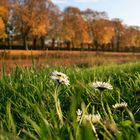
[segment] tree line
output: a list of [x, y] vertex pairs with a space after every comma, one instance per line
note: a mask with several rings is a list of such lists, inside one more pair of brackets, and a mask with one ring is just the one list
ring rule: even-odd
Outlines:
[[128, 26], [124, 24], [120, 19], [116, 18], [114, 19], [110, 19], [105, 11], [101, 12], [90, 9], [82, 10], [76, 7], [67, 7], [62, 11], [50, 0], [1, 0], [0, 3], [0, 48], [3, 49], [55, 49], [78, 50], [100, 50], [104, 51], [105, 50], [116, 51], [127, 50], [131, 51], [133, 50], [140, 51], [140, 28], [137, 26]]

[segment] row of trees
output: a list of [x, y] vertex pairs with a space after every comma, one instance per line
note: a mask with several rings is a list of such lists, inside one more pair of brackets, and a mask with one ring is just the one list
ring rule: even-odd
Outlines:
[[[16, 46], [16, 45], [25, 49], [30, 49], [28, 48], [37, 49], [44, 49], [47, 47], [55, 48], [57, 42], [57, 47], [71, 49], [79, 48], [83, 49], [86, 48], [98, 50], [104, 50], [109, 49], [118, 51], [122, 48], [126, 47], [131, 49], [140, 47], [140, 28], [135, 26], [129, 26], [124, 25], [120, 19], [115, 19], [109, 20], [108, 16], [106, 12], [99, 12], [89, 9], [82, 11], [75, 7], [67, 7], [62, 13], [58, 7], [51, 2], [51, 0], [1, 0], [0, 3], [0, 44], [10, 47]], [[51, 40], [51, 45], [47, 43]]]

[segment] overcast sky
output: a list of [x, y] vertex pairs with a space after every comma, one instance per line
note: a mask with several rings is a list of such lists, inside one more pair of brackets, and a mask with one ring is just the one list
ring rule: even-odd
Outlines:
[[113, 18], [120, 18], [125, 24], [130, 25], [135, 25], [140, 26], [140, 0], [52, 0], [54, 3], [58, 5], [61, 10], [68, 6], [74, 6], [79, 8], [83, 10], [83, 9], [90, 8], [94, 10], [101, 11], [105, 11], [107, 12], [110, 19]]

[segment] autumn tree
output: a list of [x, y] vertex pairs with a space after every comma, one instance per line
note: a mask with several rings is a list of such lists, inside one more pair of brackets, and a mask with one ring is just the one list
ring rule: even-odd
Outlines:
[[137, 32], [136, 45], [137, 49], [139, 49], [140, 51], [140, 27], [137, 27]]
[[113, 19], [112, 18], [113, 27], [114, 25], [115, 34], [112, 40], [112, 43], [113, 49], [119, 51], [120, 47], [120, 41], [122, 37], [125, 30], [125, 28], [123, 24], [122, 25], [122, 20], [121, 20], [117, 18]]
[[46, 36], [48, 32], [49, 23], [47, 11], [49, 10], [46, 8], [45, 1], [43, 0], [40, 1], [36, 1], [36, 3], [34, 0], [34, 4], [33, 13], [34, 14], [32, 18], [33, 20], [32, 19], [31, 31], [31, 35], [32, 35], [34, 39], [33, 40], [33, 45], [35, 48], [36, 44], [36, 39], [39, 38], [40, 38], [41, 43], [41, 47], [44, 48], [45, 35]]
[[48, 33], [49, 40], [50, 38], [52, 41], [51, 47], [54, 48], [55, 44], [56, 39], [57, 40], [60, 40], [59, 35], [59, 33], [61, 25], [61, 19], [62, 15], [61, 17], [61, 12], [57, 6], [50, 1], [47, 5], [48, 13], [49, 24]]
[[90, 42], [89, 33], [88, 35], [87, 28], [87, 24], [86, 22], [82, 17], [79, 9], [74, 7], [68, 7], [64, 10], [63, 15], [63, 17], [61, 29], [61, 36], [64, 40], [69, 42], [72, 43], [72, 46], [75, 47], [75, 45], [78, 46], [82, 43], [85, 43]]
[[127, 48], [132, 50], [133, 48], [138, 47], [140, 46], [140, 39], [139, 41], [140, 37], [139, 39], [140, 31], [133, 27], [128, 27], [126, 28], [125, 29], [125, 30], [121, 38], [120, 43], [121, 48], [127, 47]]
[[96, 49], [98, 49], [99, 46], [103, 48], [101, 49], [106, 49], [103, 47], [111, 43], [113, 37], [115, 33], [113, 25], [111, 21], [103, 19], [98, 19], [100, 20], [93, 20], [92, 23], [93, 40], [95, 44]]
[[1, 17], [0, 18], [0, 38], [5, 38], [6, 37], [5, 26], [5, 25]]
[[24, 45], [25, 49], [28, 49], [27, 43], [27, 39], [31, 34], [34, 38], [34, 46], [36, 43], [35, 44], [37, 36], [38, 37], [43, 38], [42, 41], [42, 45], [44, 45], [44, 40], [43, 35], [44, 37], [47, 33], [48, 29], [48, 19], [46, 5], [46, 0], [27, 0], [15, 0], [13, 8], [13, 16], [14, 26], [16, 27], [17, 31], [17, 33], [20, 33], [22, 37], [23, 43], [23, 47]]
[[8, 0], [1, 0], [0, 3], [0, 38], [6, 38], [7, 36], [6, 29], [8, 21], [10, 9], [9, 8], [9, 4]]
[[9, 16], [10, 8], [10, 4], [8, 0], [1, 0], [0, 3], [0, 16], [5, 24], [7, 23]]
[[101, 12], [97, 11], [87, 8], [86, 10], [81, 11], [81, 14], [84, 20], [87, 22], [88, 27], [87, 31], [88, 29], [88, 33], [92, 41], [92, 44], [91, 43], [90, 46], [92, 45], [92, 46], [93, 48], [94, 44], [95, 39], [94, 41], [93, 30], [93, 21], [98, 20], [104, 19], [105, 20], [109, 20], [108, 14], [104, 11]]

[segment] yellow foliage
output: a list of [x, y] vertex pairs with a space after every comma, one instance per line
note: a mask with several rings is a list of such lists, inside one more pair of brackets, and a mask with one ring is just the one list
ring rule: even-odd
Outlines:
[[61, 32], [61, 37], [65, 40], [73, 41], [74, 43], [78, 44], [82, 43], [86, 43], [90, 42], [90, 38], [88, 33], [87, 30], [87, 24], [81, 16], [80, 14], [80, 10], [77, 8], [71, 7], [67, 7], [69, 8], [65, 9], [64, 17], [62, 25], [60, 32]]
[[5, 25], [1, 17], [0, 18], [0, 38], [6, 38], [7, 36], [5, 32]]
[[5, 22], [7, 20], [8, 14], [8, 9], [6, 7], [2, 6], [0, 6], [0, 16]]
[[135, 47], [133, 46], [138, 47], [139, 47], [139, 40], [140, 32], [138, 30], [131, 28], [127, 28], [129, 29], [125, 29], [125, 30], [121, 37], [120, 43], [121, 47], [125, 47], [123, 46], [130, 47]]
[[115, 34], [115, 30], [113, 25], [110, 21], [106, 20], [95, 20], [93, 23], [93, 33], [95, 38], [98, 42], [100, 44], [106, 44], [110, 43]]
[[48, 31], [48, 18], [46, 12], [41, 9], [41, 6], [43, 5], [38, 5], [40, 6], [39, 9], [35, 9], [34, 5], [35, 5], [37, 6], [37, 5], [36, 1], [32, 1], [34, 6], [33, 4], [31, 8], [28, 4], [24, 6], [22, 5], [15, 5], [15, 13], [14, 13], [17, 18], [17, 20], [15, 20], [15, 24], [16, 28], [20, 30], [21, 32], [22, 30], [22, 34], [24, 34], [29, 35], [27, 34], [38, 36], [46, 35]]

